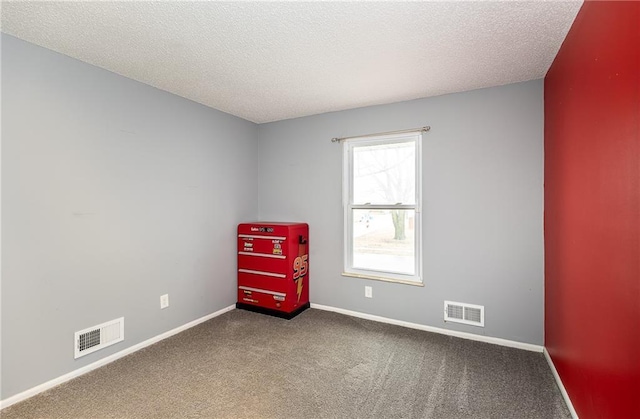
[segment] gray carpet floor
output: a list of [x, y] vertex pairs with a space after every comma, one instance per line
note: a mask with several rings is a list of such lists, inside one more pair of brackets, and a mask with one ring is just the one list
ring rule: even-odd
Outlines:
[[519, 418], [571, 418], [543, 354], [482, 343], [354, 318], [334, 313], [310, 309], [289, 321], [240, 310], [234, 310], [13, 406], [4, 409], [0, 414], [3, 419], [24, 418]]

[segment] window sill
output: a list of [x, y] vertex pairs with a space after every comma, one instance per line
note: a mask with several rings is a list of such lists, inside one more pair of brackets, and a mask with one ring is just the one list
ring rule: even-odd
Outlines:
[[411, 281], [379, 276], [371, 275], [360, 274], [354, 273], [342, 272], [341, 275], [345, 277], [350, 277], [364, 279], [375, 280], [379, 281], [396, 283], [415, 286], [424, 287], [424, 282]]

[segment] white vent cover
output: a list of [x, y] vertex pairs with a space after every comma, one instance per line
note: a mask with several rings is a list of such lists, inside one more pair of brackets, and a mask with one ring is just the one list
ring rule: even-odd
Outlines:
[[74, 354], [75, 359], [124, 340], [124, 317], [76, 332], [75, 331], [74, 344], [75, 349]]
[[445, 322], [454, 322], [477, 326], [484, 327], [484, 306], [448, 301], [444, 301], [444, 318]]

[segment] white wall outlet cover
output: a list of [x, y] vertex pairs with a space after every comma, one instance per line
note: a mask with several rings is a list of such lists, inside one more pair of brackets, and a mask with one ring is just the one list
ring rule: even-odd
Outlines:
[[365, 286], [365, 297], [370, 298], [372, 298], [372, 287], [370, 286]]
[[168, 294], [165, 294], [160, 297], [160, 303], [161, 309], [167, 308], [169, 305], [169, 298]]

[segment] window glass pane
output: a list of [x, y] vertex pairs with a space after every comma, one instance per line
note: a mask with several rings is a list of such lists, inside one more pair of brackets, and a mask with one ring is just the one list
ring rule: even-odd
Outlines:
[[352, 259], [354, 268], [415, 275], [415, 210], [353, 210], [353, 227], [352, 231], [353, 255]]
[[373, 145], [353, 146], [353, 204], [360, 204], [370, 203], [375, 204], [415, 204], [415, 153], [416, 147], [414, 141], [407, 142]]

